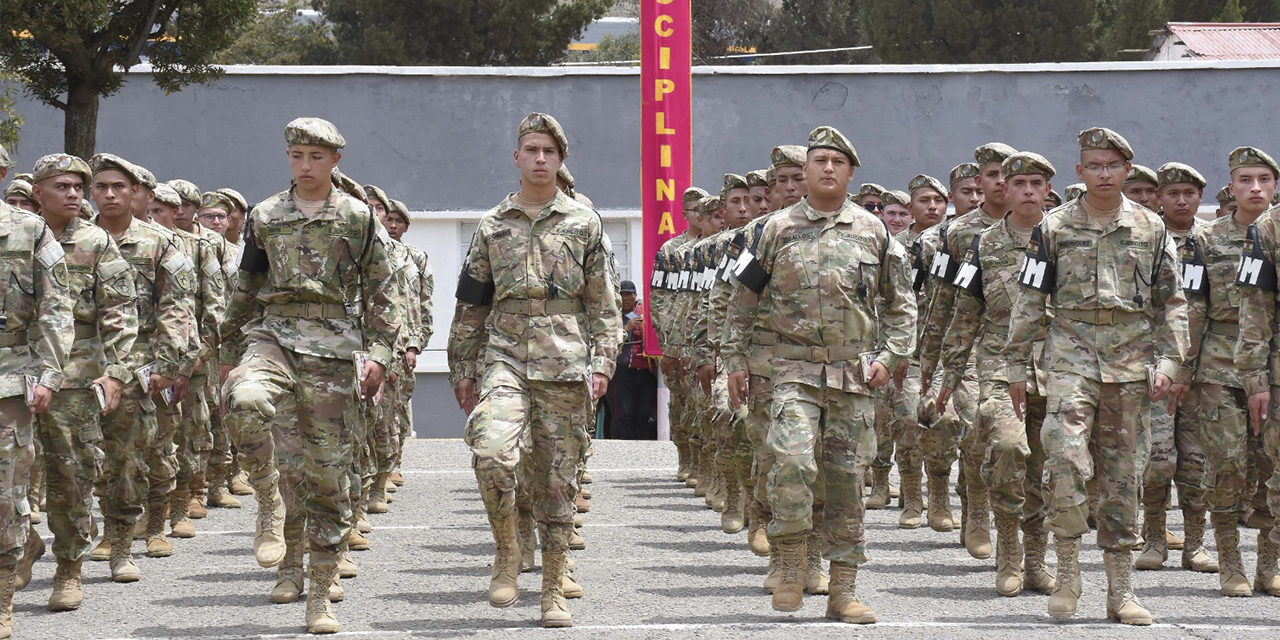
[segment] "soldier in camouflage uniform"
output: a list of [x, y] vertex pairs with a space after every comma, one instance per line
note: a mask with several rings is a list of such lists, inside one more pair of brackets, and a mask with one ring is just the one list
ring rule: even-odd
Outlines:
[[434, 277], [426, 252], [419, 248], [403, 242], [402, 238], [411, 223], [407, 206], [399, 200], [392, 200], [386, 219], [388, 232], [394, 241], [402, 242], [409, 255], [411, 262], [407, 269], [407, 277], [410, 290], [410, 301], [415, 307], [416, 324], [413, 332], [407, 339], [406, 351], [392, 396], [391, 405], [394, 411], [395, 430], [399, 439], [395, 469], [390, 478], [392, 484], [403, 485], [405, 481], [398, 471], [407, 435], [412, 432], [412, 414], [410, 401], [415, 387], [415, 370], [418, 357], [427, 346], [433, 333], [433, 315], [432, 298], [434, 294]]
[[764, 215], [772, 211], [768, 168], [748, 172], [745, 176], [749, 187], [750, 205], [752, 209], [751, 215], [753, 219]]
[[965, 214], [979, 207], [983, 200], [983, 191], [978, 183], [979, 169], [977, 163], [967, 162], [958, 165], [952, 169], [949, 175], [949, 182], [950, 188], [947, 199], [952, 203], [954, 210], [949, 217], [954, 218]]
[[1049, 507], [1048, 529], [1054, 533], [1058, 565], [1057, 583], [1047, 605], [1051, 617], [1074, 616], [1082, 587], [1079, 564], [1080, 537], [1089, 530], [1085, 482], [1096, 474], [1100, 481], [1098, 545], [1103, 549], [1108, 580], [1107, 617], [1125, 624], [1150, 625], [1152, 615], [1140, 604], [1132, 588], [1132, 551], [1143, 544], [1136, 520], [1142, 467], [1140, 444], [1148, 428], [1150, 404], [1167, 398], [1171, 411], [1187, 391], [1179, 373], [1187, 351], [1186, 304], [1179, 285], [1174, 244], [1158, 217], [1124, 197], [1119, 188], [1134, 153], [1122, 136], [1105, 128], [1090, 128], [1080, 133], [1081, 157], [1076, 174], [1088, 184], [1088, 195], [1052, 212], [1034, 230], [1018, 278], [1020, 286], [1013, 308], [1007, 351], [1010, 400], [1017, 415], [1024, 416], [1033, 343], [1048, 324], [1044, 350], [1046, 416], [1041, 434], [1046, 456], [1046, 497]]
[[[228, 410], [225, 422], [241, 453], [260, 502], [254, 551], [261, 566], [275, 566], [284, 557], [283, 518], [271, 429], [276, 404], [291, 394], [296, 403], [305, 463], [300, 497], [306, 510], [310, 555], [306, 623], [310, 633], [334, 633], [341, 628], [327, 602], [352, 521], [348, 472], [352, 463], [351, 433], [360, 402], [373, 399], [389, 366], [401, 321], [390, 300], [393, 277], [386, 253], [389, 239], [365, 204], [333, 187], [331, 177], [346, 142], [333, 124], [317, 118], [299, 118], [286, 126], [285, 137], [296, 186], [257, 205], [246, 220], [246, 242], [235, 289], [219, 332], [224, 348], [219, 350], [224, 370], [239, 361], [227, 374], [223, 389]], [[356, 356], [367, 350], [367, 360]]]
[[[771, 599], [775, 611], [799, 610], [805, 585], [805, 545], [816, 541], [811, 536], [815, 504], [823, 503], [822, 535], [823, 555], [831, 561], [827, 618], [862, 624], [876, 622], [875, 612], [855, 599], [857, 569], [866, 559], [863, 531], [863, 471], [875, 453], [873, 390], [889, 382], [891, 370], [913, 350], [915, 306], [907, 281], [905, 250], [889, 236], [881, 220], [847, 200], [846, 187], [859, 163], [853, 146], [843, 134], [830, 127], [819, 127], [810, 134], [805, 170], [810, 192], [804, 201], [773, 216], [764, 226], [756, 253], [737, 269], [739, 282], [757, 293], [770, 290], [771, 302], [767, 318], [777, 338], [772, 361], [773, 419], [767, 438], [776, 458], [767, 483], [773, 515], [767, 534], [778, 545], [783, 576]], [[747, 330], [756, 323], [757, 308], [736, 307], [733, 333], [726, 339], [726, 357], [735, 407], [750, 397], [746, 359], [751, 347]]]
[[723, 511], [725, 503], [724, 482], [721, 474], [715, 465], [716, 437], [713, 418], [715, 407], [711, 400], [711, 389], [698, 378], [699, 346], [695, 339], [702, 307], [709, 281], [706, 273], [716, 265], [714, 238], [723, 230], [724, 220], [719, 196], [709, 196], [700, 202], [703, 236], [691, 244], [686, 252], [685, 262], [689, 275], [688, 283], [681, 297], [678, 317], [686, 324], [687, 358], [682, 362], [684, 373], [688, 375], [693, 389], [690, 418], [700, 442], [698, 483], [695, 487], [695, 496], [703, 497], [706, 505], [718, 512]]
[[884, 195], [887, 190], [881, 185], [874, 183], [864, 183], [859, 186], [858, 191], [852, 195], [852, 199], [857, 205], [878, 216], [882, 214], [885, 208]]
[[[944, 341], [940, 365], [944, 373], [936, 402], [938, 412], [943, 411], [954, 389], [958, 387], [975, 346], [980, 385], [978, 418], [975, 425], [985, 450], [982, 471], [989, 490], [997, 533], [996, 590], [1002, 596], [1016, 596], [1024, 587], [1047, 594], [1056, 583], [1045, 562], [1049, 536], [1044, 524], [1046, 513], [1043, 492], [1044, 451], [1041, 442], [1041, 428], [1045, 414], [1045, 399], [1036, 377], [1029, 372], [1026, 417], [1016, 416], [1010, 401], [1005, 350], [1018, 269], [1029, 244], [1032, 230], [1043, 218], [1043, 203], [1056, 170], [1039, 154], [1022, 152], [1013, 154], [1002, 163], [1003, 189], [1012, 211], [999, 222], [976, 235], [962, 261], [954, 283], [957, 287], [956, 304]], [[1036, 335], [1033, 356], [1042, 349], [1042, 336]], [[1025, 550], [1017, 535], [1020, 526], [1024, 534]]]
[[1219, 190], [1215, 197], [1218, 203], [1218, 208], [1215, 212], [1215, 217], [1220, 218], [1234, 215], [1238, 210], [1238, 203], [1230, 185], [1228, 185]]
[[[133, 267], [134, 287], [137, 294], [138, 334], [127, 362], [136, 379], [124, 388], [118, 408], [102, 420], [106, 459], [103, 477], [104, 495], [101, 506], [105, 520], [102, 551], [109, 549], [112, 578], [118, 582], [135, 582], [141, 573], [130, 557], [134, 525], [140, 521], [152, 485], [166, 492], [173, 475], [169, 450], [170, 443], [160, 438], [156, 410], [163, 391], [176, 382], [189, 347], [191, 310], [187, 304], [196, 284], [191, 262], [166, 231], [151, 223], [136, 219], [130, 207], [143, 180], [135, 166], [123, 159], [107, 154], [98, 154], [88, 162], [93, 171], [92, 194], [100, 210], [96, 223], [110, 234], [125, 260]], [[153, 503], [159, 510], [163, 528], [164, 504]], [[164, 537], [162, 528], [157, 540]]]
[[4, 203], [13, 207], [35, 213], [39, 212], [38, 200], [34, 196], [32, 190], [33, 184], [26, 180], [15, 178], [5, 188], [3, 192]]
[[[1218, 571], [1218, 564], [1203, 546], [1206, 524], [1205, 479], [1205, 455], [1200, 445], [1200, 413], [1195, 407], [1199, 399], [1198, 386], [1193, 386], [1184, 405], [1173, 416], [1158, 406], [1153, 407], [1149, 434], [1150, 456], [1143, 480], [1144, 523], [1143, 527], [1144, 549], [1135, 562], [1136, 569], [1153, 570], [1161, 568], [1171, 546], [1166, 527], [1165, 505], [1169, 500], [1171, 483], [1177, 483], [1178, 500], [1184, 516], [1185, 540], [1181, 541], [1183, 568], [1210, 573]], [[1202, 225], [1196, 217], [1206, 181], [1195, 169], [1185, 164], [1170, 162], [1160, 167], [1157, 174], [1158, 190], [1154, 205], [1162, 210], [1165, 225], [1176, 246], [1183, 247], [1187, 237]], [[1188, 379], [1194, 371], [1186, 371]]]
[[1126, 177], [1122, 191], [1125, 197], [1151, 211], [1159, 213], [1160, 209], [1160, 185], [1157, 173], [1148, 167], [1138, 164], [1133, 164]]
[[[586, 443], [584, 430], [592, 400], [603, 395], [615, 364], [620, 317], [602, 243], [603, 228], [599, 215], [555, 188], [555, 173], [568, 152], [568, 140], [558, 122], [546, 114], [534, 113], [523, 119], [517, 131], [516, 163], [521, 168], [521, 188], [484, 216], [476, 230], [459, 282], [456, 308], [448, 349], [452, 382], [461, 407], [469, 414], [465, 438], [475, 456], [477, 478], [497, 547], [489, 591], [490, 604], [501, 607], [515, 604], [521, 557], [517, 533], [516, 487], [522, 440], [532, 441], [534, 514], [546, 531], [542, 556], [542, 626], [566, 627], [573, 624], [564, 600], [563, 581], [573, 519], [578, 467]], [[484, 352], [485, 371], [477, 371], [477, 359]]]

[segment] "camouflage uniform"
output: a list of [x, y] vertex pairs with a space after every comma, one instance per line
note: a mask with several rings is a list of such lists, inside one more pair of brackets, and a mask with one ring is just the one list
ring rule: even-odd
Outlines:
[[[211, 493], [226, 493], [226, 482], [232, 466], [229, 437], [223, 423], [218, 375], [219, 356], [217, 339], [217, 326], [212, 336], [215, 340], [213, 351], [205, 358], [202, 370], [193, 379], [193, 385], [198, 381], [203, 380], [203, 398], [205, 406], [203, 410], [184, 404], [184, 411], [190, 410], [194, 416], [198, 412], [203, 414], [208, 425], [210, 448], [207, 459], [202, 460], [203, 467], [197, 476], [198, 487], [205, 488]], [[198, 231], [220, 261], [223, 297], [220, 303], [220, 314], [225, 317], [226, 305], [232, 289], [231, 278], [235, 271], [235, 266], [228, 267], [229, 262], [236, 257], [230, 255], [236, 251], [222, 235], [210, 229], [197, 227]], [[193, 497], [201, 497], [195, 493], [202, 489], [196, 487], [193, 491]], [[205, 273], [208, 278], [214, 278], [213, 273]]]
[[[655, 332], [664, 355], [679, 363], [684, 356], [682, 349], [685, 343], [683, 318], [677, 315], [677, 305], [682, 295], [679, 280], [684, 269], [683, 256], [685, 249], [696, 237], [691, 231], [686, 230], [663, 244], [655, 255], [655, 271], [660, 273], [656, 278], [655, 285], [650, 288], [650, 312]], [[677, 364], [675, 375], [663, 378], [670, 392], [668, 407], [668, 418], [672, 440], [680, 453], [681, 471], [691, 471], [697, 457], [694, 451], [694, 436], [686, 419], [687, 407], [691, 403], [689, 382], [683, 374], [683, 369]]]
[[[414, 246], [406, 244], [412, 263], [409, 273], [411, 293], [418, 307], [419, 321], [416, 335], [411, 337], [409, 347], [415, 349], [420, 353], [426, 350], [434, 331], [433, 322], [434, 275], [426, 252]], [[405, 438], [412, 430], [412, 408], [411, 401], [416, 381], [414, 371], [406, 368], [398, 385], [397, 394], [398, 402], [394, 405], [399, 425], [400, 441], [399, 451], [402, 456]]]

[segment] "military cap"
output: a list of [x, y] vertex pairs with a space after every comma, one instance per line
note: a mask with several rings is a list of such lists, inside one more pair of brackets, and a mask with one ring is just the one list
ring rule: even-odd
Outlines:
[[1216, 199], [1220, 206], [1224, 206], [1229, 203], [1236, 201], [1236, 196], [1231, 190], [1229, 185], [1221, 188], [1216, 195]]
[[540, 133], [550, 135], [556, 142], [560, 150], [562, 160], [567, 159], [569, 151], [569, 147], [567, 137], [562, 127], [554, 117], [542, 113], [534, 112], [527, 116], [520, 124], [518, 128], [517, 141], [530, 133]]
[[201, 195], [199, 205], [199, 209], [221, 209], [229, 215], [234, 209], [235, 203], [230, 197], [225, 194], [215, 191], [213, 192], [207, 192]]
[[391, 200], [388, 204], [388, 213], [399, 213], [404, 219], [407, 226], [410, 222], [410, 218], [408, 209], [404, 202], [397, 200]]
[[25, 173], [18, 173], [13, 176], [13, 180], [22, 180], [32, 184], [34, 184], [33, 174], [23, 172]]
[[879, 194], [883, 204], [887, 206], [893, 204], [904, 206], [909, 206], [911, 198], [909, 194], [903, 191], [897, 190], [886, 190]]
[[967, 162], [958, 165], [952, 169], [949, 175], [949, 184], [954, 185], [962, 180], [977, 178], [979, 175], [979, 164]]
[[136, 184], [143, 185], [143, 179], [138, 173], [135, 165], [113, 154], [101, 153], [94, 155], [89, 161], [89, 165], [94, 175], [103, 171], [115, 169], [121, 171], [127, 176]]
[[1249, 146], [1241, 146], [1233, 150], [1229, 157], [1229, 171], [1244, 167], [1266, 167], [1272, 170], [1276, 177], [1280, 179], [1280, 166], [1271, 156], [1257, 148]]
[[1159, 176], [1151, 169], [1143, 165], [1133, 163], [1125, 181], [1126, 184], [1137, 182], [1148, 182], [1159, 187]]
[[200, 189], [193, 183], [189, 181], [180, 179], [174, 179], [165, 183], [176, 191], [183, 201], [199, 205], [202, 202]]
[[12, 166], [12, 161], [10, 155], [3, 145], [0, 145], [0, 168], [6, 168]]
[[771, 166], [766, 172], [765, 177], [766, 185], [771, 188], [776, 185], [776, 172], [775, 168]]
[[363, 188], [356, 182], [344, 174], [336, 167], [336, 166], [332, 169], [331, 176], [332, 184], [340, 190], [356, 198], [365, 204], [369, 203], [368, 197]]
[[286, 127], [286, 141], [288, 145], [303, 145], [324, 147], [336, 150], [342, 149], [346, 144], [345, 138], [341, 135], [335, 125], [328, 121], [319, 118], [303, 117], [291, 121]]
[[80, 205], [80, 209], [77, 216], [86, 220], [90, 220], [94, 217], [95, 213], [92, 206], [89, 201], [89, 199], [82, 199]]
[[763, 186], [766, 187], [770, 184], [767, 170], [762, 169], [748, 172], [745, 176], [749, 188], [759, 187]]
[[380, 202], [389, 210], [391, 201], [383, 189], [371, 184], [365, 184], [363, 188], [371, 203], [375, 199]]
[[1066, 188], [1064, 192], [1064, 197], [1066, 201], [1072, 201], [1084, 196], [1087, 192], [1085, 183], [1074, 183]]
[[805, 147], [798, 145], [781, 145], [774, 148], [771, 153], [771, 161], [773, 170], [786, 166], [802, 167], [806, 160], [806, 151]]
[[33, 185], [48, 178], [66, 174], [77, 174], [83, 178], [86, 189], [91, 182], [93, 173], [88, 164], [82, 159], [76, 156], [59, 153], [44, 156], [37, 160], [31, 173], [30, 181]]
[[1050, 190], [1046, 197], [1046, 202], [1051, 204], [1054, 208], [1063, 205], [1063, 197], [1054, 190]]
[[832, 126], [820, 126], [811, 132], [808, 139], [808, 150], [825, 148], [839, 151], [848, 157], [854, 167], [861, 166], [855, 148], [846, 136]]
[[175, 207], [179, 207], [183, 204], [183, 199], [178, 191], [166, 182], [165, 184], [158, 184], [154, 190], [153, 197], [158, 202]]
[[720, 208], [720, 198], [716, 196], [708, 196], [701, 199], [699, 203], [699, 213], [706, 215], [712, 214]]
[[35, 200], [31, 183], [24, 180], [14, 179], [4, 188], [3, 196], [8, 197], [12, 195], [18, 195], [34, 202]]
[[557, 178], [565, 182], [571, 190], [575, 187], [575, 181], [571, 173], [565, 164], [562, 163], [557, 172]]
[[1186, 164], [1175, 162], [1168, 162], [1161, 166], [1158, 172], [1159, 179], [1158, 186], [1162, 188], [1168, 185], [1183, 183], [1193, 184], [1202, 190], [1207, 186], [1207, 181], [1197, 170]]
[[1050, 162], [1041, 155], [1031, 152], [1018, 152], [1005, 159], [1002, 163], [1002, 175], [1007, 180], [1010, 176], [1032, 174], [1043, 176], [1047, 179], [1051, 179], [1056, 174], [1056, 170]]
[[134, 164], [135, 171], [140, 180], [141, 185], [153, 190], [157, 187], [158, 181], [153, 173], [140, 165]]
[[908, 185], [909, 192], [913, 195], [918, 190], [924, 188], [931, 188], [935, 190], [944, 198], [947, 196], [948, 191], [940, 181], [930, 176], [923, 174], [919, 174], [912, 179]]
[[709, 195], [705, 190], [697, 187], [689, 187], [683, 192], [682, 200], [684, 204], [698, 203]]
[[864, 183], [860, 185], [858, 190], [855, 195], [857, 200], [870, 196], [882, 197], [886, 190], [883, 186], [875, 183]]
[[235, 205], [248, 212], [249, 208], [247, 201], [241, 193], [231, 188], [223, 188], [216, 191], [229, 197]]
[[1017, 150], [1006, 144], [998, 142], [990, 142], [976, 148], [974, 152], [975, 163], [979, 166], [990, 163], [1002, 163], [1006, 158], [1018, 152]]
[[722, 193], [734, 189], [747, 189], [749, 186], [745, 177], [741, 175], [730, 173], [724, 174]]
[[1112, 130], [1102, 127], [1094, 127], [1079, 132], [1078, 140], [1082, 150], [1102, 150], [1113, 149], [1119, 151], [1127, 161], [1131, 161], [1135, 156], [1131, 146], [1124, 137]]

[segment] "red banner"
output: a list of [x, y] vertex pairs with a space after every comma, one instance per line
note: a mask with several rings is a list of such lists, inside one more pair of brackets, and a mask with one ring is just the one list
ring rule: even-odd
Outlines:
[[[684, 231], [686, 225], [682, 215], [682, 194], [691, 184], [692, 161], [691, 134], [691, 25], [690, 0], [640, 0], [641, 70], [641, 162], [644, 276], [642, 280], [646, 302], [651, 299], [653, 257], [664, 242]], [[645, 353], [654, 356], [661, 354], [650, 313], [645, 312]]]

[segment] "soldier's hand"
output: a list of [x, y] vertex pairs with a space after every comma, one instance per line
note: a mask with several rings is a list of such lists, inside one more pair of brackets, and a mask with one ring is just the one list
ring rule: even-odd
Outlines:
[[361, 399], [369, 398], [377, 394], [384, 379], [385, 366], [372, 360], [366, 360], [361, 376]]
[[150, 387], [153, 394], [157, 393], [174, 385], [174, 380], [154, 373], [150, 374]]
[[122, 383], [114, 378], [105, 375], [93, 381], [93, 382], [100, 385], [102, 389], [106, 407], [101, 410], [101, 415], [106, 415], [112, 412], [118, 407], [123, 387]]
[[220, 386], [225, 382], [229, 374], [235, 366], [227, 364], [220, 364], [218, 373]]
[[1012, 405], [1016, 416], [1019, 421], [1024, 420], [1024, 411], [1026, 403], [1026, 382], [1016, 382], [1009, 385], [1009, 393]]
[[1155, 402], [1164, 399], [1171, 389], [1172, 381], [1165, 375], [1161, 373], [1155, 373], [1154, 378], [1154, 386], [1149, 396], [1151, 401]]
[[714, 365], [703, 365], [698, 368], [697, 375], [699, 383], [704, 393], [707, 397], [711, 397], [711, 391], [712, 381], [714, 374]]
[[53, 395], [53, 391], [41, 385], [35, 385], [33, 392], [33, 401], [29, 406], [30, 413], [37, 414], [47, 411], [50, 406]]
[[180, 374], [174, 381], [172, 386], [174, 391], [173, 396], [173, 400], [174, 404], [181, 402], [187, 395], [189, 391], [189, 377]]
[[921, 375], [922, 379], [920, 397], [926, 397], [929, 393], [931, 387], [933, 376], [932, 370], [927, 372], [922, 370]]
[[599, 373], [592, 373], [592, 396], [594, 400], [598, 400], [606, 394], [609, 382], [609, 378], [603, 374]]
[[1259, 437], [1262, 425], [1268, 418], [1268, 409], [1270, 398], [1270, 391], [1264, 391], [1249, 396], [1248, 401], [1248, 408], [1254, 435]]
[[937, 413], [940, 414], [944, 413], [954, 391], [951, 387], [941, 386], [938, 391], [937, 397], [935, 401], [935, 408]]
[[902, 391], [909, 365], [908, 361], [904, 359], [904, 360], [900, 362], [893, 373], [893, 381], [896, 388], [900, 391]]
[[1172, 384], [1168, 392], [1167, 410], [1169, 415], [1174, 415], [1189, 392], [1189, 386], [1185, 384]]
[[471, 378], [466, 378], [461, 380], [455, 390], [455, 396], [459, 406], [468, 417], [474, 409], [478, 401], [478, 395], [475, 389], [475, 379]]
[[888, 370], [883, 363], [877, 361], [872, 363], [870, 370], [870, 376], [867, 384], [872, 388], [878, 388], [883, 386], [890, 381], [890, 375]]
[[406, 350], [405, 359], [407, 369], [411, 374], [416, 368], [416, 362], [418, 355], [418, 351], [415, 349]]
[[661, 359], [660, 367], [664, 376], [671, 379], [675, 380], [678, 370], [678, 360], [672, 357], [664, 355]]
[[732, 405], [735, 410], [745, 404], [749, 396], [748, 372], [744, 371], [735, 371], [729, 375], [728, 382], [728, 388]]

